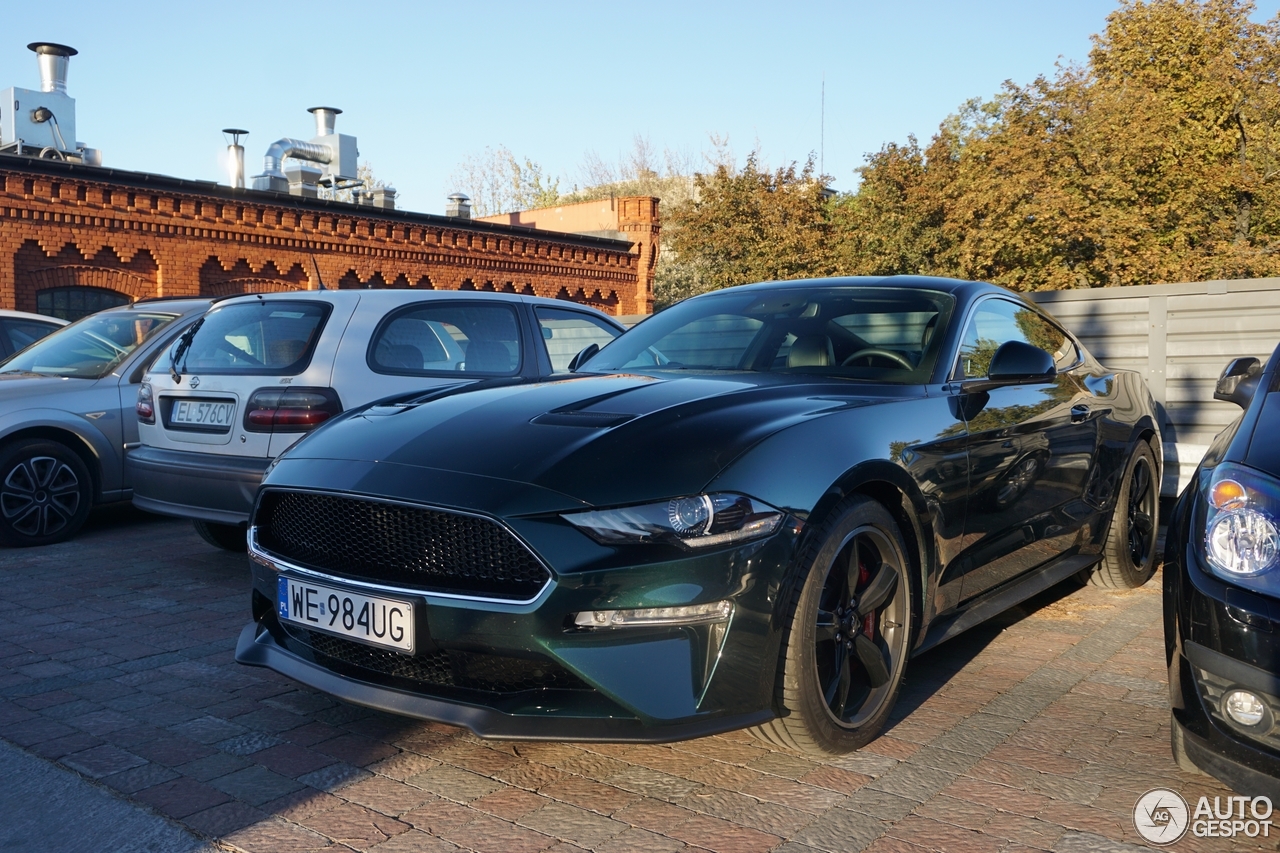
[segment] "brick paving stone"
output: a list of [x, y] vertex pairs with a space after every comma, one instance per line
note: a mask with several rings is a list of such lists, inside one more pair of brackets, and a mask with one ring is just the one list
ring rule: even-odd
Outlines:
[[782, 839], [776, 836], [745, 827], [722, 819], [705, 816], [698, 816], [682, 824], [671, 832], [674, 837], [691, 845], [701, 847], [721, 853], [764, 853], [781, 843]]
[[389, 816], [353, 803], [343, 803], [330, 809], [314, 813], [301, 821], [302, 825], [338, 842], [357, 848], [372, 847], [410, 828], [408, 824], [403, 823]]
[[312, 748], [355, 766], [362, 767], [397, 754], [399, 750], [392, 746], [362, 736], [349, 734], [316, 744]]
[[274, 771], [287, 776], [297, 777], [336, 764], [332, 757], [295, 744], [279, 744], [270, 746], [253, 754], [252, 760]]
[[210, 780], [209, 785], [251, 805], [259, 806], [302, 788], [302, 783], [276, 773], [258, 765], [253, 765]]
[[457, 846], [445, 840], [417, 830], [410, 830], [392, 837], [370, 849], [379, 853], [453, 853], [458, 850]]
[[479, 816], [478, 812], [456, 803], [440, 800], [425, 805], [400, 816], [400, 820], [422, 831], [437, 835], [457, 829]]
[[441, 765], [409, 778], [408, 783], [449, 800], [466, 803], [501, 789], [502, 785], [492, 779], [447, 765]]
[[248, 853], [308, 853], [308, 851], [333, 849], [334, 845], [332, 841], [313, 831], [298, 825], [273, 818], [249, 825], [224, 837], [225, 842]]
[[687, 848], [684, 842], [641, 829], [631, 828], [594, 847], [594, 853], [674, 853]]
[[183, 818], [189, 815], [228, 801], [232, 799], [226, 793], [186, 777], [181, 777], [154, 786], [135, 793], [134, 798], [174, 818]]
[[673, 801], [680, 799], [691, 791], [699, 787], [698, 783], [639, 767], [632, 767], [613, 775], [604, 780], [610, 785], [648, 797]]
[[443, 838], [465, 849], [483, 853], [538, 853], [553, 847], [558, 843], [556, 839], [537, 831], [487, 815], [481, 815], [458, 828], [442, 833]]
[[271, 818], [268, 813], [238, 801], [231, 801], [188, 816], [183, 821], [186, 825], [207, 836], [216, 837], [226, 836]]
[[179, 774], [171, 769], [158, 765], [149, 763], [103, 777], [100, 781], [117, 791], [126, 794], [132, 794], [170, 780], [178, 778]]
[[[351, 784], [342, 789], [342, 798], [346, 800], [391, 816], [398, 816], [421, 806], [433, 798], [432, 794], [412, 786], [406, 785], [384, 776], [374, 776]], [[502, 790], [490, 796], [499, 796], [509, 792]], [[526, 796], [524, 792], [512, 792]]]
[[792, 836], [792, 840], [827, 853], [858, 853], [887, 831], [893, 824], [868, 814], [841, 809], [833, 809], [819, 817]]
[[539, 792], [543, 796], [602, 814], [609, 815], [628, 805], [638, 799], [638, 794], [582, 778], [568, 777], [543, 787]]
[[109, 745], [104, 745], [66, 756], [61, 759], [62, 764], [87, 776], [96, 779], [146, 764], [146, 760], [136, 755]]
[[372, 776], [368, 771], [339, 762], [297, 777], [299, 782], [320, 790], [330, 791], [339, 790], [345, 786]]
[[253, 763], [244, 757], [218, 752], [178, 766], [174, 769], [183, 774], [199, 781], [208, 781], [248, 767]]
[[617, 835], [627, 828], [628, 824], [564, 803], [553, 802], [523, 817], [518, 822], [523, 826], [537, 831], [545, 835], [564, 840], [587, 847], [593, 846]]

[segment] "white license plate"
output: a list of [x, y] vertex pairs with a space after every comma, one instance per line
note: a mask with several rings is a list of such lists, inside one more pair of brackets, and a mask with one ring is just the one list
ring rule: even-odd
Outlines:
[[406, 601], [366, 595], [284, 576], [278, 579], [277, 608], [279, 619], [373, 645], [391, 648], [412, 653], [414, 648], [413, 604]]
[[175, 425], [220, 428], [230, 428], [235, 408], [235, 402], [200, 401], [196, 400], [178, 400], [174, 402], [170, 417], [170, 423]]

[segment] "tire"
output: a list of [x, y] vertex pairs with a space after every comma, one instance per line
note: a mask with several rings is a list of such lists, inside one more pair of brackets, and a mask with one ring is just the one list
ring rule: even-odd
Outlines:
[[1095, 586], [1112, 589], [1132, 589], [1144, 585], [1154, 573], [1157, 562], [1156, 546], [1158, 532], [1159, 496], [1158, 469], [1153, 451], [1146, 441], [1139, 441], [1127, 463], [1103, 552], [1103, 560], [1092, 569], [1090, 581]]
[[[901, 687], [914, 626], [912, 572], [903, 538], [889, 511], [873, 500], [860, 497], [844, 502], [821, 524], [801, 560], [801, 574], [788, 605], [776, 680], [775, 704], [780, 715], [771, 722], [752, 730], [755, 736], [771, 744], [818, 756], [844, 755], [865, 745], [879, 734], [891, 712]], [[854, 580], [852, 597], [847, 581]], [[858, 610], [869, 605], [867, 614]]]
[[17, 441], [0, 451], [0, 543], [12, 547], [27, 547], [49, 545], [69, 539], [80, 530], [88, 516], [93, 500], [93, 483], [87, 466], [75, 452], [59, 442], [43, 439]]
[[213, 546], [227, 551], [243, 553], [247, 550], [246, 529], [246, 524], [230, 525], [197, 520], [193, 520], [193, 525], [196, 531], [204, 541]]

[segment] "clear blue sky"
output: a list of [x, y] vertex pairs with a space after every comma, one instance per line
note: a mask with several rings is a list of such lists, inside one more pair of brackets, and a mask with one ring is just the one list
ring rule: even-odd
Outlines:
[[[104, 165], [225, 182], [220, 166], [223, 126], [247, 127], [248, 174], [261, 171], [262, 153], [283, 135], [309, 139], [315, 130], [307, 106], [340, 106], [339, 131], [357, 135], [362, 158], [400, 191], [403, 208], [441, 213], [456, 165], [489, 145], [504, 145], [572, 184], [587, 150], [613, 161], [642, 133], [656, 147], [702, 153], [712, 133], [724, 135], [739, 158], [758, 146], [768, 164], [802, 159], [820, 147], [820, 90], [826, 79], [825, 167], [839, 188], [853, 188], [864, 154], [913, 133], [926, 141], [944, 117], [971, 96], [990, 97], [1007, 78], [1024, 84], [1062, 60], [1083, 62], [1115, 0], [899, 0], [895, 2], [657, 2], [649, 3], [307, 2], [300, 5], [232, 2], [7, 2], [0, 51], [0, 87], [39, 85], [31, 41], [58, 41], [78, 48], [69, 76], [80, 140], [104, 151]], [[1258, 17], [1271, 17], [1280, 0], [1262, 0]]]

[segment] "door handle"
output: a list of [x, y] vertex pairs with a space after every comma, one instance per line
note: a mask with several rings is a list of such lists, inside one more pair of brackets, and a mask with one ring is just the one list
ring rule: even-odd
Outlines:
[[1080, 423], [1087, 419], [1090, 414], [1091, 410], [1088, 405], [1081, 404], [1072, 407], [1071, 412], [1071, 422], [1076, 423]]

